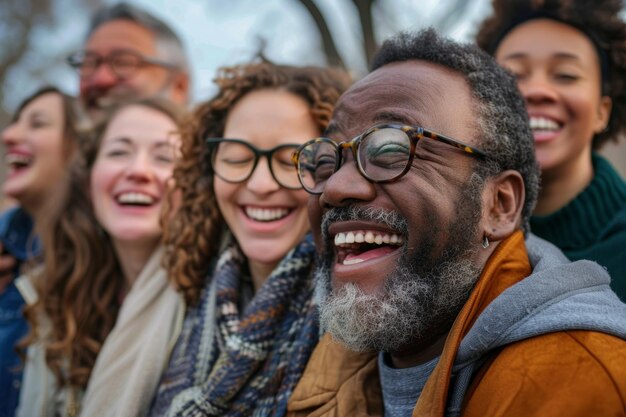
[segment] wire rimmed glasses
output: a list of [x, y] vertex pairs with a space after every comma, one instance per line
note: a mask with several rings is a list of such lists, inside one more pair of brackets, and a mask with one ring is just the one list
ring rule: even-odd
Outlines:
[[302, 189], [291, 158], [293, 154], [301, 144], [282, 144], [270, 149], [259, 149], [242, 139], [207, 138], [206, 142], [211, 148], [211, 167], [214, 174], [223, 180], [230, 183], [239, 183], [247, 181], [252, 175], [262, 157], [266, 157], [271, 175], [278, 185], [287, 189]]
[[362, 134], [347, 142], [336, 142], [331, 139], [323, 137], [311, 140], [300, 146], [292, 156], [292, 162], [296, 168], [301, 185], [308, 193], [321, 195], [328, 179], [341, 167], [343, 156], [343, 150], [347, 148], [351, 149], [356, 164], [361, 175], [370, 181], [376, 183], [386, 183], [396, 181], [408, 172], [414, 159], [417, 144], [421, 139], [426, 138], [439, 141], [455, 147], [472, 156], [482, 159], [489, 157], [484, 151], [452, 138], [434, 132], [419, 126], [413, 126], [393, 124], [385, 124], [372, 127]]
[[105, 56], [90, 52], [81, 51], [73, 54], [67, 57], [67, 61], [70, 66], [77, 70], [81, 78], [88, 78], [92, 77], [100, 66], [106, 62], [115, 76], [120, 79], [129, 79], [133, 77], [139, 68], [148, 65], [156, 65], [171, 70], [177, 69], [177, 65], [154, 58], [144, 56], [134, 51], [128, 50], [116, 50]]

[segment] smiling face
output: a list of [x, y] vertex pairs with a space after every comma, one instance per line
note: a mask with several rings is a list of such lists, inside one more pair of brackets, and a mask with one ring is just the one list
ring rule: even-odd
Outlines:
[[15, 122], [11, 123], [2, 133], [2, 140], [6, 148], [5, 161], [8, 167], [8, 175], [3, 186], [4, 193], [18, 200], [25, 209], [32, 213], [43, 203], [50, 190], [59, 180], [64, 172], [66, 157], [64, 146], [64, 114], [62, 98], [58, 93], [50, 92], [36, 98], [22, 109]]
[[590, 156], [593, 136], [606, 126], [610, 114], [611, 104], [609, 97], [601, 97], [601, 77], [598, 55], [592, 43], [586, 35], [571, 26], [548, 19], [536, 19], [521, 24], [508, 33], [499, 45], [495, 55], [498, 62], [511, 70], [517, 77], [519, 87], [525, 98], [535, 139], [537, 159], [545, 176], [563, 175], [582, 170], [581, 166], [591, 164]]
[[[309, 197], [310, 220], [321, 252], [321, 263], [317, 271], [318, 287], [322, 297], [321, 316], [323, 327], [354, 350], [396, 350], [419, 338], [435, 338], [448, 329], [477, 277], [477, 259], [474, 249], [480, 244], [481, 236], [477, 227], [481, 217], [480, 184], [469, 181], [475, 161], [457, 148], [426, 138], [419, 141], [413, 163], [407, 174], [394, 183], [373, 184], [360, 175], [351, 156], [346, 151], [347, 162], [329, 178], [322, 195]], [[469, 87], [462, 76], [441, 66], [421, 61], [408, 61], [384, 66], [354, 85], [340, 100], [327, 133], [335, 141], [347, 141], [378, 123], [397, 123], [421, 126], [476, 146], [476, 121], [471, 109], [475, 108]]]
[[159, 217], [168, 182], [172, 175], [175, 160], [180, 144], [179, 136], [172, 133], [178, 130], [174, 121], [164, 113], [148, 107], [139, 105], [130, 105], [119, 111], [110, 122], [105, 132], [91, 173], [90, 188], [91, 198], [97, 220], [105, 231], [109, 233], [115, 243], [144, 245], [147, 249], [156, 246], [161, 235]]
[[[136, 98], [163, 95], [176, 102], [183, 103], [186, 97], [186, 89], [182, 90], [176, 81], [181, 75], [175, 74], [169, 69], [155, 65], [144, 65], [139, 67], [132, 76], [126, 79], [118, 77], [112, 70], [109, 65], [100, 65], [90, 77], [80, 77], [80, 96], [87, 109], [92, 110], [108, 106], [114, 102]], [[149, 30], [131, 21], [119, 19], [107, 22], [98, 27], [90, 36], [85, 46], [85, 53], [94, 54], [100, 57], [107, 57], [112, 53], [120, 51], [129, 51], [147, 58], [157, 58], [165, 61], [157, 52], [155, 37]]]
[[[309, 229], [306, 207], [308, 195], [303, 189], [289, 190], [278, 185], [271, 175], [266, 158], [261, 158], [251, 177], [243, 183], [228, 183], [216, 176], [214, 180], [215, 194], [221, 213], [248, 260], [255, 281], [266, 278], [282, 258], [302, 239]], [[270, 149], [282, 144], [300, 144], [319, 135], [320, 131], [311, 115], [309, 105], [301, 98], [291, 93], [278, 90], [259, 90], [246, 94], [229, 112], [224, 131], [224, 138], [241, 139], [262, 150]], [[290, 167], [290, 161], [285, 159], [285, 164]]]

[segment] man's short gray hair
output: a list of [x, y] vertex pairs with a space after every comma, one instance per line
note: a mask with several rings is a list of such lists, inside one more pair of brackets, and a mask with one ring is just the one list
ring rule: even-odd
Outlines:
[[181, 72], [189, 73], [189, 66], [187, 57], [183, 43], [179, 36], [166, 24], [162, 21], [146, 11], [123, 2], [108, 7], [102, 8], [93, 15], [87, 36], [88, 39], [97, 28], [106, 23], [117, 20], [127, 20], [135, 23], [147, 29], [154, 34], [156, 47], [159, 58], [163, 59], [177, 66]]
[[533, 137], [530, 128], [524, 99], [518, 89], [516, 81], [512, 74], [497, 64], [493, 58], [473, 45], [459, 43], [440, 37], [433, 28], [416, 33], [404, 32], [386, 41], [375, 55], [372, 65], [372, 71], [390, 63], [414, 60], [422, 60], [441, 65], [461, 73], [467, 81], [477, 104], [475, 109], [479, 130], [475, 133], [480, 147], [491, 156], [487, 161], [479, 163], [476, 172], [481, 178], [486, 179], [508, 169], [518, 171], [523, 178], [525, 187], [525, 202], [522, 212], [522, 226], [526, 233], [529, 229], [529, 220], [537, 199], [539, 188], [539, 169], [535, 158]]

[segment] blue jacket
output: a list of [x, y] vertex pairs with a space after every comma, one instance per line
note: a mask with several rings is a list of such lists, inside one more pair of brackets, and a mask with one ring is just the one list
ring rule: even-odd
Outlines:
[[[18, 402], [22, 376], [22, 364], [19, 356], [15, 350], [15, 344], [27, 333], [28, 325], [22, 313], [24, 301], [14, 283], [12, 281], [0, 295], [0, 417], [13, 417]], [[5, 251], [14, 256], [18, 262], [15, 271], [15, 278], [19, 273], [19, 269], [22, 263], [28, 259], [41, 253], [41, 246], [38, 238], [31, 238], [33, 227], [32, 218], [20, 207], [9, 209], [0, 215], [0, 239]]]

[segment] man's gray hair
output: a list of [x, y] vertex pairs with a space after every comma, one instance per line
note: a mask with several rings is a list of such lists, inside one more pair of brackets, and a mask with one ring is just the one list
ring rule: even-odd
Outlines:
[[117, 20], [127, 20], [135, 23], [149, 30], [155, 37], [156, 50], [160, 58], [177, 66], [181, 72], [189, 73], [189, 64], [183, 43], [179, 36], [166, 24], [162, 21], [146, 11], [123, 2], [98, 10], [92, 17], [87, 37], [88, 39], [97, 28], [106, 23]]
[[432, 28], [416, 33], [402, 33], [384, 43], [373, 59], [372, 71], [393, 62], [416, 60], [422, 60], [441, 65], [461, 73], [467, 81], [477, 104], [475, 109], [478, 131], [476, 135], [479, 145], [491, 157], [485, 162], [478, 162], [476, 173], [486, 179], [508, 169], [519, 171], [524, 180], [526, 200], [522, 212], [522, 226], [526, 233], [529, 229], [529, 219], [536, 203], [539, 189], [539, 169], [535, 158], [533, 137], [529, 125], [525, 102], [517, 87], [516, 81], [512, 74], [500, 67], [493, 58], [473, 45], [459, 43], [440, 37]]

